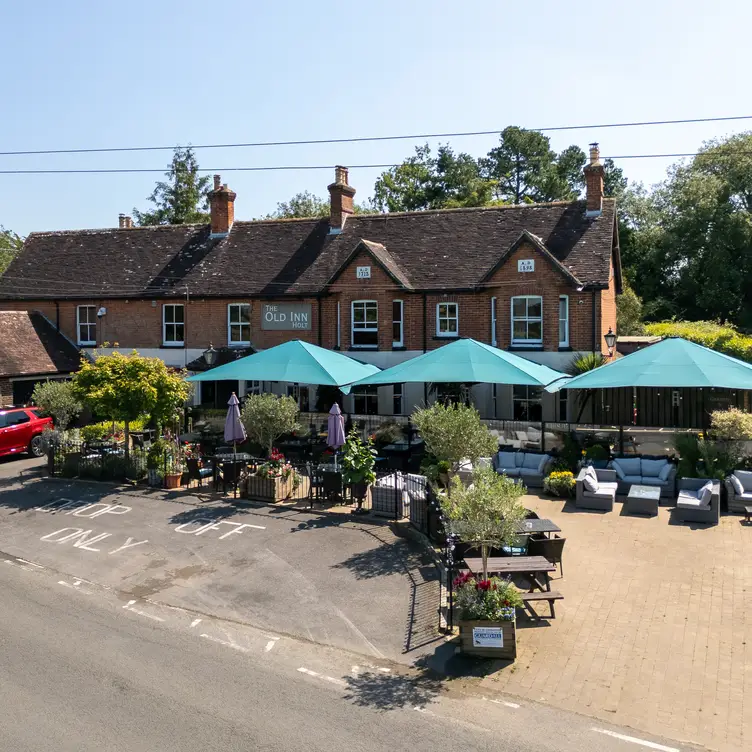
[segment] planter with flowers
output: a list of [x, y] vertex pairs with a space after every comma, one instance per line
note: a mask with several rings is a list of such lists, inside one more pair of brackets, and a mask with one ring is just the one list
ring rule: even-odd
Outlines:
[[455, 607], [459, 613], [459, 625], [461, 649], [464, 653], [477, 656], [516, 660], [516, 608], [522, 606], [523, 602], [520, 593], [511, 582], [495, 577], [484, 579], [477, 578], [468, 572], [460, 575], [454, 582]]
[[377, 479], [374, 470], [376, 453], [371, 439], [363, 441], [354, 429], [348, 436], [343, 449], [342, 465], [344, 482], [350, 487], [353, 498], [357, 502], [357, 507], [353, 512], [359, 514], [363, 513], [362, 504], [368, 492], [368, 488]]
[[271, 452], [269, 459], [265, 462], [259, 465], [255, 474], [249, 476], [247, 486], [247, 497], [264, 501], [275, 502], [283, 501], [291, 497], [302, 481], [300, 476], [289, 462], [285, 459], [284, 455], [275, 448]]
[[574, 497], [575, 493], [576, 483], [573, 473], [567, 470], [555, 470], [546, 477], [543, 482], [543, 492], [558, 498], [569, 498]]

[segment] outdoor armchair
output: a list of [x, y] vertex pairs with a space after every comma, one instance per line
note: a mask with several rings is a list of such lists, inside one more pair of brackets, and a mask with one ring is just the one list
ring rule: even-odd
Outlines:
[[[608, 469], [597, 469], [590, 467], [581, 470], [576, 480], [576, 495], [575, 504], [577, 508], [611, 511], [615, 500], [617, 489], [616, 472]], [[595, 475], [595, 481], [589, 489], [585, 477], [590, 473]]]
[[725, 485], [728, 495], [728, 511], [738, 513], [745, 513], [745, 507], [752, 506], [752, 472], [739, 470], [735, 470], [732, 474], [725, 479]]
[[708, 483], [710, 479], [682, 478], [677, 482], [678, 494], [674, 516], [676, 520], [683, 522], [694, 522], [718, 524], [720, 517], [720, 481], [711, 479], [712, 487], [709, 501], [704, 502], [702, 498], [701, 489]]

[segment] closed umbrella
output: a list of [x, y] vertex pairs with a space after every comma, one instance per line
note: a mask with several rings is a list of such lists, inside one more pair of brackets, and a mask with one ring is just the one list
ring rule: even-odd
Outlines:
[[239, 406], [239, 401], [235, 393], [233, 392], [228, 402], [228, 410], [225, 422], [224, 431], [224, 440], [228, 443], [232, 443], [233, 449], [234, 498], [237, 498], [237, 477], [236, 454], [236, 445], [246, 440], [247, 436], [244, 425], [241, 420]]
[[332, 406], [329, 412], [327, 431], [327, 445], [331, 447], [335, 450], [335, 468], [337, 463], [337, 449], [345, 444], [346, 440], [344, 425], [344, 417], [341, 412], [339, 405], [335, 402]]

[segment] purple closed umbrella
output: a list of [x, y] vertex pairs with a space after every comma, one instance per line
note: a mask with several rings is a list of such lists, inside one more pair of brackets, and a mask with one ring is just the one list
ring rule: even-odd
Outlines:
[[[240, 417], [239, 401], [235, 393], [233, 392], [228, 402], [228, 410], [225, 423], [224, 432], [224, 438], [225, 442], [232, 443], [234, 456], [236, 453], [236, 445], [246, 440], [247, 436], [245, 429]], [[234, 496], [237, 497], [237, 468], [233, 466], [233, 473], [235, 478], [234, 487]], [[235, 466], [235, 455], [232, 462]]]
[[335, 450], [335, 467], [337, 463], [337, 457], [336, 450], [340, 447], [344, 445], [346, 441], [344, 425], [345, 422], [339, 406], [335, 401], [329, 412], [327, 431], [327, 445], [331, 447]]

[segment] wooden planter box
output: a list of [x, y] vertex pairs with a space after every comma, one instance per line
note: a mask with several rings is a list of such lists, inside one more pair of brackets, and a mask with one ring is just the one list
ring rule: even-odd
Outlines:
[[292, 475], [286, 480], [279, 477], [275, 478], [265, 478], [254, 474], [247, 477], [246, 486], [246, 494], [247, 498], [274, 503], [288, 499], [293, 494], [294, 478]]
[[[462, 652], [469, 655], [492, 658], [512, 660], [516, 660], [516, 624], [515, 620], [494, 622], [490, 621], [460, 620], [459, 625]], [[474, 644], [474, 629], [484, 630], [497, 630], [501, 635], [502, 648], [489, 645], [478, 646]], [[494, 638], [488, 631], [481, 634], [476, 637]]]

